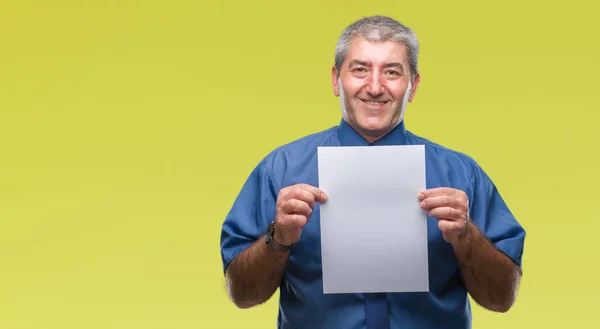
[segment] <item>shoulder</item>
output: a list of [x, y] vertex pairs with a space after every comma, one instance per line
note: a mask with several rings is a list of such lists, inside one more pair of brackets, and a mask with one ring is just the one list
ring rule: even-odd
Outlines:
[[471, 156], [463, 152], [453, 149], [431, 140], [407, 131], [409, 144], [418, 145], [425, 145], [426, 159], [428, 166], [445, 171], [454, 176], [459, 175], [465, 178], [472, 184], [479, 182], [481, 183], [482, 179], [487, 180], [489, 179], [478, 162]]
[[333, 127], [310, 134], [281, 145], [269, 152], [264, 158], [261, 163], [269, 172], [282, 166], [287, 167], [288, 164], [293, 164], [301, 162], [305, 159], [309, 159], [315, 156], [319, 146], [333, 145], [338, 141], [337, 136], [338, 126], [333, 126]]
[[457, 150], [453, 149], [431, 140], [415, 134], [411, 132], [407, 132], [408, 136], [408, 140], [410, 144], [417, 145], [424, 145], [428, 154], [428, 155], [443, 159], [449, 160], [453, 160], [458, 161], [464, 164], [474, 168], [479, 166], [477, 162], [474, 158], [467, 154]]

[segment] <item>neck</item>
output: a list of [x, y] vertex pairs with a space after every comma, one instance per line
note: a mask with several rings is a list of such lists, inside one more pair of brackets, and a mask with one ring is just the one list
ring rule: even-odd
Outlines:
[[370, 143], [373, 143], [378, 140], [384, 137], [395, 129], [401, 122], [401, 121], [393, 125], [388, 127], [384, 130], [380, 131], [366, 131], [356, 124], [350, 120], [345, 117], [342, 119], [357, 133], [363, 138]]
[[404, 121], [401, 121], [398, 125], [388, 126], [385, 131], [381, 130], [377, 131], [369, 130], [359, 130], [356, 125], [343, 119], [342, 118], [338, 135], [342, 146], [360, 145], [364, 146], [368, 143], [376, 143], [379, 145], [397, 145], [404, 144], [406, 141], [407, 133], [404, 127]]
[[365, 131], [361, 129], [357, 125], [351, 124], [349, 125], [361, 136], [370, 143], [374, 143], [376, 141], [382, 138], [386, 135], [394, 129], [389, 129], [389, 128], [382, 132], [380, 131], [375, 132]]

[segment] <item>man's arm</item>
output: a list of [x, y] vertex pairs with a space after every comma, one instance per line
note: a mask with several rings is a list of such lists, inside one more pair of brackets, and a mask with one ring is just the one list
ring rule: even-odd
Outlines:
[[279, 251], [269, 248], [262, 237], [249, 247], [243, 251], [230, 263], [225, 272], [228, 291], [229, 296], [233, 303], [240, 308], [249, 308], [265, 302], [272, 296], [279, 286], [283, 272], [289, 256], [289, 252], [285, 252]]
[[467, 290], [477, 303], [489, 310], [499, 312], [506, 312], [511, 308], [516, 298], [516, 293], [521, 274], [520, 269], [511, 259], [497, 249], [478, 229], [468, 216], [469, 202], [468, 198], [464, 192], [453, 188], [434, 188], [420, 192], [419, 197], [422, 208], [428, 211], [428, 215], [438, 218], [438, 225], [445, 240], [453, 246]]
[[[229, 296], [236, 306], [243, 308], [248, 308], [265, 302], [271, 297], [280, 284], [285, 266], [289, 257], [289, 251], [283, 252], [270, 249], [262, 237], [249, 247], [239, 253], [226, 268], [225, 272]], [[289, 246], [297, 242], [300, 238], [303, 228], [307, 223], [317, 202], [324, 202], [327, 197], [324, 191], [306, 184], [297, 184], [282, 189], [279, 193], [276, 204], [276, 214], [273, 240], [281, 245]]]
[[456, 240], [453, 244], [454, 249], [467, 290], [476, 302], [487, 309], [498, 312], [507, 312], [512, 306], [516, 299], [518, 287], [521, 275], [521, 270], [508, 256], [496, 249], [493, 245], [479, 230], [473, 222], [467, 221], [465, 232], [461, 239]]

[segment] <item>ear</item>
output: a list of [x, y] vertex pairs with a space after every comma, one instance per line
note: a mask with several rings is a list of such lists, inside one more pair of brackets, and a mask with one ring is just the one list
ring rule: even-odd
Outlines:
[[412, 102], [415, 95], [418, 87], [420, 83], [420, 75], [421, 74], [417, 73], [414, 78], [414, 80], [412, 86], [410, 95], [408, 101], [411, 102]]
[[340, 95], [339, 90], [340, 86], [338, 84], [337, 71], [335, 68], [335, 66], [333, 66], [331, 71], [331, 75], [333, 92], [336, 97], [339, 97]]

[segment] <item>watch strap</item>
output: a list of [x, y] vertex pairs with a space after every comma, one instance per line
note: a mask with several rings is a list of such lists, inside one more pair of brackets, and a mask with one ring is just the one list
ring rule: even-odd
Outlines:
[[274, 221], [269, 224], [269, 225], [265, 234], [265, 241], [268, 247], [281, 252], [285, 252], [290, 250], [295, 244], [296, 243], [290, 244], [292, 245], [286, 246], [282, 245], [275, 241], [274, 237], [275, 229], [274, 224], [275, 226], [275, 222]]

